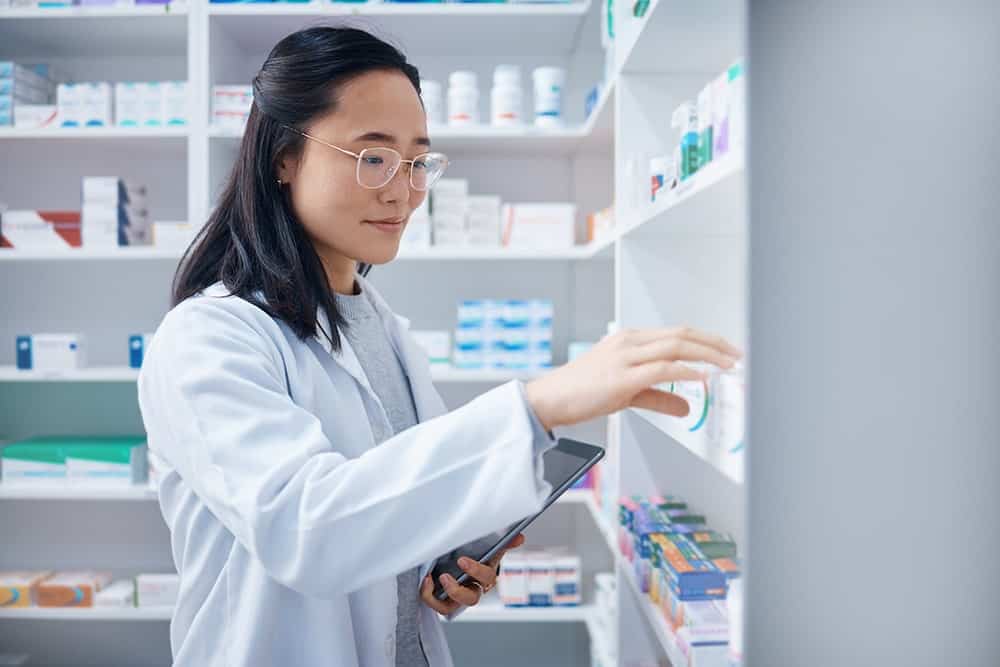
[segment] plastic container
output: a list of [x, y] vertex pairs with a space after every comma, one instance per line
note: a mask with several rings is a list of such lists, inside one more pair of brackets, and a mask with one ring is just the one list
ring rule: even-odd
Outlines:
[[439, 125], [444, 124], [444, 108], [443, 89], [440, 83], [436, 81], [423, 79], [420, 81], [421, 89], [421, 96], [429, 125]]
[[519, 126], [523, 124], [523, 92], [521, 84], [521, 73], [520, 68], [514, 65], [499, 65], [495, 70], [493, 80], [493, 88], [491, 92], [491, 121], [494, 126]]
[[698, 115], [696, 105], [689, 101], [681, 104], [674, 112], [672, 118], [672, 126], [679, 130], [680, 163], [678, 172], [680, 182], [685, 180], [697, 172], [700, 165], [699, 155]]
[[564, 69], [556, 67], [538, 67], [533, 72], [535, 107], [535, 125], [541, 127], [559, 127], [564, 124], [563, 111], [563, 87], [565, 83], [566, 74]]
[[479, 124], [479, 97], [478, 82], [476, 74], [470, 71], [456, 71], [449, 76], [448, 105], [448, 124], [452, 126], [467, 126]]

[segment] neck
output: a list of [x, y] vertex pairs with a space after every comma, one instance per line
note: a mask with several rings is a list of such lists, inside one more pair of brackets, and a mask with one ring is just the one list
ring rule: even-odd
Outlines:
[[320, 257], [330, 288], [333, 292], [345, 295], [352, 295], [356, 293], [355, 284], [357, 265], [356, 261], [334, 252], [320, 252]]

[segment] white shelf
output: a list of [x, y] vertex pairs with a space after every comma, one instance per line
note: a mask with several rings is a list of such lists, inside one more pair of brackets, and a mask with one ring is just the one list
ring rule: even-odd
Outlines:
[[593, 614], [593, 605], [582, 605], [574, 607], [529, 607], [511, 608], [503, 606], [499, 599], [491, 595], [477, 606], [466, 610], [456, 618], [454, 622], [533, 623], [539, 622], [546, 623], [587, 623]]
[[167, 621], [171, 619], [172, 607], [124, 608], [101, 607], [79, 608], [50, 608], [28, 607], [26, 608], [6, 608], [0, 609], [0, 619], [62, 620], [85, 621]]
[[589, 2], [540, 4], [502, 3], [274, 3], [209, 5], [208, 10], [211, 27], [223, 30], [238, 48], [249, 54], [266, 53], [281, 37], [318, 19], [344, 18], [348, 24], [372, 29], [400, 47], [410, 56], [420, 56], [466, 54], [508, 54], [514, 51], [546, 56], [568, 56], [576, 46], [577, 36], [590, 7]]
[[[526, 126], [522, 128], [505, 128], [486, 125], [464, 128], [441, 126], [430, 126], [429, 131], [434, 150], [455, 155], [471, 152], [487, 152], [492, 156], [570, 156], [578, 153], [603, 154], [611, 159], [613, 146], [612, 125], [613, 104], [608, 104], [608, 94], [605, 90], [605, 95], [586, 122], [580, 126], [549, 129]], [[242, 129], [212, 126], [207, 132], [211, 138], [231, 141], [235, 144], [242, 136]]]
[[48, 58], [55, 57], [90, 56], [96, 57], [119, 56], [185, 56], [187, 45], [187, 9], [182, 7], [149, 6], [37, 8], [0, 9], [0, 56], [4, 57], [31, 54]]
[[[721, 451], [718, 445], [703, 434], [695, 435], [684, 429], [680, 419], [652, 411], [632, 408], [631, 411], [658, 429], [674, 442], [683, 447], [715, 469], [729, 479], [737, 484], [743, 484], [743, 476], [742, 471], [739, 467], [727, 464], [726, 453]], [[652, 442], [649, 447], [662, 446], [660, 442]]]
[[[396, 261], [575, 261], [595, 258], [610, 259], [613, 239], [609, 238], [602, 241], [559, 250], [550, 250], [518, 248], [456, 246], [452, 247], [433, 247], [425, 249], [402, 248]], [[165, 260], [175, 262], [181, 258], [183, 250], [178, 248], [138, 247], [114, 248], [8, 249], [0, 249], [0, 261], [106, 261]]]
[[710, 235], [724, 235], [745, 233], [745, 203], [743, 199], [745, 160], [743, 153], [735, 151], [724, 158], [711, 163], [667, 193], [654, 205], [635, 212], [632, 222], [624, 224], [615, 232], [619, 238], [635, 233], [646, 235], [687, 234]]
[[97, 367], [74, 370], [46, 372], [30, 370], [20, 370], [12, 366], [0, 366], [0, 382], [136, 382], [139, 370], [125, 366], [115, 367]]
[[150, 501], [158, 499], [156, 491], [148, 486], [136, 485], [132, 488], [116, 489], [95, 489], [64, 487], [44, 488], [8, 486], [0, 483], [0, 500], [69, 500], [78, 501], [95, 500], [126, 501]]
[[701, 0], [695, 3], [684, 0], [651, 0], [645, 16], [640, 19], [629, 18], [625, 25], [616, 25], [617, 33], [623, 35], [621, 64], [624, 71], [631, 73], [667, 74], [681, 72], [697, 72], [709, 75], [721, 72], [740, 56], [744, 24], [741, 0]]
[[11, 19], [72, 19], [153, 17], [180, 16], [187, 15], [187, 7], [183, 5], [136, 5], [134, 6], [82, 6], [39, 8], [10, 8], [0, 9], [0, 20]]
[[187, 138], [190, 134], [189, 127], [113, 127], [54, 128], [32, 129], [9, 127], [0, 127], [0, 140], [36, 139], [56, 140], [79, 139], [142, 139], [146, 140], [163, 139], [180, 139]]
[[674, 633], [669, 627], [661, 612], [640, 589], [630, 565], [623, 557], [617, 556], [620, 578], [624, 578], [627, 582], [626, 587], [631, 590], [637, 604], [641, 609], [648, 623], [673, 667], [687, 667], [688, 661], [677, 645]]
[[[11, 366], [0, 366], [0, 382], [135, 382], [139, 374], [139, 370], [123, 366], [95, 367], [69, 371], [50, 372], [24, 371]], [[502, 383], [517, 379], [530, 379], [539, 375], [539, 371], [516, 371], [497, 369], [468, 370], [449, 367], [432, 367], [432, 377], [435, 382], [444, 383]]]

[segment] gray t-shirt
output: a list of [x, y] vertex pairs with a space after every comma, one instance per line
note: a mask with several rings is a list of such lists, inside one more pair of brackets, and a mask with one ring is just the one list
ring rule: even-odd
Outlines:
[[[368, 414], [377, 444], [417, 424], [418, 419], [409, 381], [389, 339], [384, 324], [367, 295], [359, 294], [351, 296], [336, 294], [336, 306], [348, 325], [341, 330], [355, 352], [372, 388], [384, 407], [391, 427], [390, 433], [380, 415]], [[397, 576], [398, 606], [396, 636], [396, 667], [428, 667], [428, 662], [423, 650], [419, 630], [419, 567]]]

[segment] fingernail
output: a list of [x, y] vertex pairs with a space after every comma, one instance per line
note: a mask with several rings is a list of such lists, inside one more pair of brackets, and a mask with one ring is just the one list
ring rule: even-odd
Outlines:
[[459, 561], [460, 566], [467, 567], [471, 566], [471, 560], [465, 557], [461, 557]]

